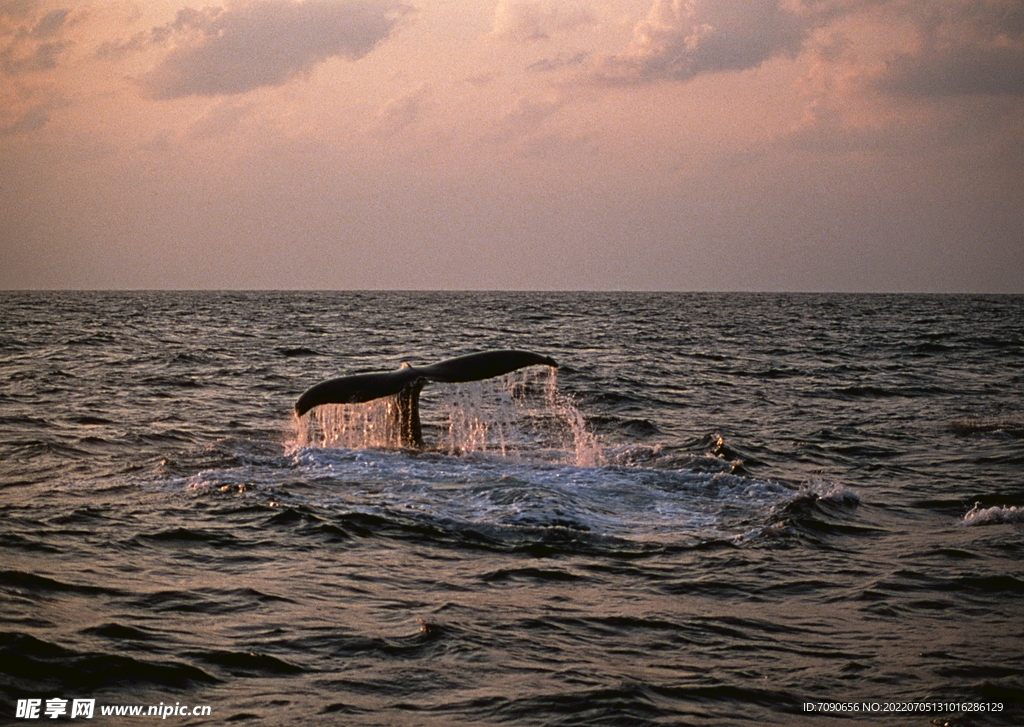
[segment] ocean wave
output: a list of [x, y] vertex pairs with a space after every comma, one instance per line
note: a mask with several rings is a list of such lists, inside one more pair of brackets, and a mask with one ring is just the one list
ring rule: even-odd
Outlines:
[[228, 673], [232, 676], [255, 677], [270, 677], [303, 673], [303, 668], [284, 660], [268, 654], [246, 651], [203, 650], [190, 652], [190, 656], [196, 660]]
[[183, 689], [199, 684], [217, 683], [218, 679], [198, 667], [176, 661], [139, 659], [121, 655], [101, 652], [80, 652], [24, 633], [6, 632], [0, 635], [0, 674], [10, 675], [5, 689], [15, 694], [36, 694], [50, 692], [55, 689], [74, 688], [93, 690], [108, 687], [124, 687], [128, 685], [148, 685]]
[[862, 500], [857, 492], [841, 483], [823, 480], [814, 480], [804, 484], [792, 498], [772, 509], [771, 517], [772, 525], [764, 529], [764, 535], [771, 537], [784, 537], [795, 532], [816, 540], [823, 536], [842, 534], [857, 535], [875, 533], [876, 529], [851, 521]]
[[812, 497], [819, 502], [852, 508], [858, 506], [861, 500], [859, 495], [855, 491], [840, 483], [822, 480], [812, 480], [801, 488], [799, 496]]
[[27, 596], [36, 596], [43, 593], [50, 594], [64, 594], [68, 593], [86, 595], [117, 595], [121, 593], [116, 589], [71, 583], [31, 573], [15, 570], [0, 571], [0, 587], [10, 592], [20, 593]]
[[1024, 438], [1024, 420], [1012, 418], [994, 417], [967, 417], [956, 420], [950, 424], [948, 428], [951, 433], [962, 436], [991, 435], [1017, 439]]

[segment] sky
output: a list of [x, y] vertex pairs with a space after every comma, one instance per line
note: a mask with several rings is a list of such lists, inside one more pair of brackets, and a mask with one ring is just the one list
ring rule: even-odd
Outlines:
[[0, 0], [0, 289], [405, 289], [771, 291], [1024, 293], [1024, 0]]

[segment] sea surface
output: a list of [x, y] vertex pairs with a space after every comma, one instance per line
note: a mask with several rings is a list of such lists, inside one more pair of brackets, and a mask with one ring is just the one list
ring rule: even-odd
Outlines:
[[[1024, 296], [309, 292], [2, 292], [0, 322], [0, 723], [91, 723], [70, 713], [73, 699], [94, 700], [92, 723], [405, 726], [514, 725], [1024, 725]], [[534, 367], [490, 382], [428, 386], [422, 396], [426, 451], [409, 450], [366, 434], [382, 413], [332, 405], [294, 420], [293, 401], [310, 385], [341, 374], [392, 369], [495, 348], [523, 348], [555, 357], [560, 368]], [[101, 710], [136, 705], [175, 709], [164, 718], [103, 715]], [[35, 699], [40, 717], [25, 718]]]

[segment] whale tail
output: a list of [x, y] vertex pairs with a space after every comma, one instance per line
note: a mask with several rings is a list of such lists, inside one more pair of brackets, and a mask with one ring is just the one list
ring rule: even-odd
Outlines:
[[397, 396], [396, 418], [403, 445], [420, 448], [424, 447], [419, 415], [419, 395], [426, 382], [461, 383], [497, 377], [528, 366], [543, 365], [557, 368], [557, 363], [550, 357], [523, 350], [497, 350], [465, 355], [422, 367], [415, 367], [405, 364], [393, 371], [356, 374], [324, 381], [306, 390], [299, 398], [294, 407], [296, 415], [300, 417], [315, 407], [325, 404], [350, 404], [361, 403], [388, 396]]

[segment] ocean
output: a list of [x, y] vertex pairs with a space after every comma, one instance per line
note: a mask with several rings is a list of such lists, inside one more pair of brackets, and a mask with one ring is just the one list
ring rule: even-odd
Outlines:
[[[917, 295], [415, 292], [3, 292], [0, 322], [0, 723], [326, 724], [364, 726], [595, 725], [1024, 725], [1024, 298], [1020, 296]], [[291, 407], [304, 389], [328, 378], [502, 348], [526, 349], [556, 358], [560, 368], [534, 367], [484, 382], [427, 385], [421, 400], [426, 449], [410, 450], [375, 434], [383, 404], [325, 405], [296, 421]]]

